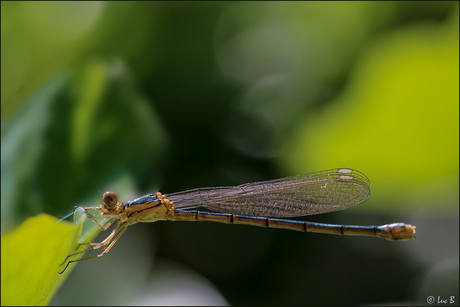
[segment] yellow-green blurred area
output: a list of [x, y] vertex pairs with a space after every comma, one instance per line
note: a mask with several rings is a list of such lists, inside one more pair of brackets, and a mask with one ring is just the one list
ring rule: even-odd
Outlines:
[[[23, 260], [23, 255], [52, 259], [62, 257], [52, 248], [32, 250], [25, 239], [9, 240], [8, 252], [4, 252], [4, 236], [11, 236], [32, 217], [45, 213], [61, 218], [78, 206], [99, 206], [103, 191], [114, 190], [122, 202], [157, 191], [167, 194], [197, 187], [233, 185], [340, 167], [358, 169], [371, 179], [371, 199], [349, 210], [300, 219], [338, 224], [377, 225], [401, 221], [417, 226], [417, 239], [406, 242], [388, 242], [374, 238], [343, 237], [207, 223], [163, 222], [131, 226], [106, 256], [76, 264], [71, 274], [55, 297], [21, 301], [32, 304], [77, 305], [291, 305], [428, 304], [430, 297], [459, 301], [458, 281], [459, 197], [459, 2], [430, 1], [416, 2], [1, 2], [1, 192], [2, 256]], [[2, 304], [7, 276], [2, 258]], [[18, 276], [35, 267], [25, 264]], [[23, 287], [45, 287], [40, 282]]]

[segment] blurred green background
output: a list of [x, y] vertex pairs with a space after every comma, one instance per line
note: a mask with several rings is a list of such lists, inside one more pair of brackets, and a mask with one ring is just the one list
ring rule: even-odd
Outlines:
[[300, 219], [341, 224], [375, 225], [403, 221], [417, 226], [417, 239], [406, 242], [388, 242], [374, 238], [352, 238], [208, 223], [162, 222], [131, 226], [107, 256], [79, 263], [51, 304], [58, 305], [288, 305], [427, 304], [427, 297], [459, 300], [459, 27], [459, 2], [94, 2], [1, 2], [1, 169], [2, 175], [1, 212], [2, 234], [13, 230], [27, 218], [44, 212], [60, 217], [72, 211], [74, 206], [98, 206], [103, 191], [114, 190], [123, 202], [158, 190], [165, 194], [198, 187], [232, 185], [340, 167], [359, 169], [370, 178], [372, 195], [366, 203], [346, 211]]

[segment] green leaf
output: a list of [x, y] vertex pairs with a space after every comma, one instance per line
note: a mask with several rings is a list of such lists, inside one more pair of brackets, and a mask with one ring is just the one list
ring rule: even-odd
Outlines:
[[70, 266], [62, 275], [57, 273], [63, 269], [59, 266], [77, 243], [82, 224], [77, 225], [64, 221], [58, 223], [56, 218], [46, 214], [41, 214], [37, 216], [27, 219], [22, 225], [12, 232], [1, 236], [1, 305], [43, 305], [49, 303], [54, 295], [74, 266]]
[[[127, 68], [120, 59], [103, 60], [95, 59], [86, 62], [77, 69], [67, 69], [55, 75], [25, 102], [12, 118], [2, 123], [1, 154], [1, 169], [2, 179], [1, 208], [2, 231], [13, 228], [29, 217], [43, 212], [57, 216], [66, 215], [74, 205], [100, 203], [100, 193], [113, 187], [120, 178], [132, 177], [148, 187], [154, 185], [165, 148], [166, 139], [161, 124], [151, 104], [138, 89]], [[120, 195], [125, 195], [130, 192], [126, 187], [116, 191]]]

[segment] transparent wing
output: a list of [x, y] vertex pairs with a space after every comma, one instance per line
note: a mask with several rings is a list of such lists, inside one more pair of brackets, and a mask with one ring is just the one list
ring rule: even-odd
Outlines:
[[253, 216], [280, 217], [289, 217], [309, 215], [341, 210], [358, 204], [368, 199], [370, 194], [368, 177], [358, 171], [345, 168], [340, 168], [283, 178], [274, 180], [243, 184], [238, 186], [207, 188], [199, 188], [165, 195], [169, 200], [173, 201], [176, 209], [189, 209], [199, 207], [203, 207], [212, 211], [223, 213], [229, 213]]

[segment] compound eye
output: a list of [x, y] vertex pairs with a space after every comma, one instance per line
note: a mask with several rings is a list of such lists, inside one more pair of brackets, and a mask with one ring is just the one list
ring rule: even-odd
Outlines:
[[106, 192], [102, 195], [103, 202], [107, 208], [112, 208], [116, 206], [118, 201], [117, 196], [114, 192], [110, 191]]

